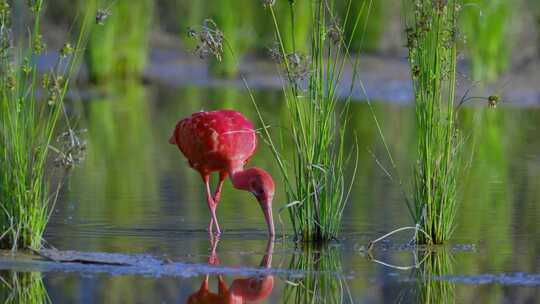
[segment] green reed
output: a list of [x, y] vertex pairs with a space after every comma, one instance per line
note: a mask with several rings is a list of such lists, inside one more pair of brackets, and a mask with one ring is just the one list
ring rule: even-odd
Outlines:
[[82, 3], [80, 9], [85, 12], [89, 10], [98, 12], [102, 19], [99, 26], [93, 27], [85, 54], [90, 80], [95, 83], [102, 84], [114, 79], [137, 79], [141, 77], [147, 62], [148, 52], [148, 43], [153, 14], [154, 0], [143, 0], [133, 1], [127, 0], [107, 1], [89, 0]]
[[[285, 126], [290, 137], [283, 137], [282, 145], [294, 146], [292, 155], [282, 155], [272, 140], [268, 130], [264, 130], [265, 139], [269, 142], [280, 167], [288, 203], [281, 209], [288, 211], [296, 237], [306, 242], [323, 242], [337, 237], [341, 227], [341, 220], [356, 172], [356, 163], [350, 162], [351, 151], [345, 147], [345, 132], [349, 118], [348, 111], [350, 98], [339, 107], [337, 91], [341, 84], [343, 68], [346, 63], [350, 41], [344, 41], [342, 28], [349, 22], [359, 22], [348, 11], [342, 23], [338, 23], [337, 18], [333, 15], [334, 1], [314, 0], [310, 3], [311, 25], [312, 30], [309, 55], [299, 53], [295, 48], [287, 49], [278, 23], [273, 1], [266, 1], [266, 6], [272, 18], [278, 46], [271, 51], [273, 58], [283, 70], [283, 88], [289, 120]], [[347, 181], [345, 176], [352, 171], [352, 180]]]
[[58, 192], [51, 189], [45, 173], [51, 173], [53, 169], [47, 166], [49, 158], [56, 164], [65, 168], [72, 166], [78, 156], [74, 155], [81, 146], [71, 129], [54, 139], [57, 124], [64, 112], [63, 107], [64, 98], [83, 46], [85, 28], [83, 26], [75, 44], [66, 43], [60, 51], [55, 67], [45, 74], [38, 75], [36, 64], [38, 56], [44, 52], [46, 48], [40, 33], [40, 17], [44, 4], [44, 0], [28, 1], [28, 8], [31, 13], [32, 23], [29, 30], [20, 31], [25, 37], [12, 38], [12, 11], [7, 1], [0, 0], [0, 169], [0, 248], [14, 250], [28, 247], [39, 248], [42, 241], [42, 235], [53, 208]]
[[418, 159], [414, 173], [414, 189], [412, 201], [406, 202], [414, 220], [425, 233], [418, 233], [417, 243], [439, 244], [449, 239], [454, 227], [454, 220], [457, 208], [456, 193], [461, 141], [455, 122], [456, 110], [454, 106], [456, 75], [456, 62], [457, 52], [456, 45], [458, 4], [456, 0], [443, 1], [419, 0], [407, 0], [408, 15], [406, 20], [407, 43], [409, 51], [409, 61], [413, 86], [417, 128], [417, 147]]
[[465, 45], [470, 57], [471, 70], [473, 78], [480, 81], [495, 81], [499, 75], [507, 69], [509, 63], [510, 43], [509, 44], [508, 28], [512, 10], [515, 6], [511, 2], [504, 0], [474, 0], [468, 1], [460, 19], [462, 30], [466, 38]]
[[343, 269], [341, 263], [340, 248], [336, 247], [332, 247], [325, 249], [308, 246], [300, 252], [293, 254], [288, 269], [304, 271], [305, 275], [301, 277], [295, 277], [287, 280], [283, 294], [282, 303], [354, 303], [345, 277], [343, 275]]

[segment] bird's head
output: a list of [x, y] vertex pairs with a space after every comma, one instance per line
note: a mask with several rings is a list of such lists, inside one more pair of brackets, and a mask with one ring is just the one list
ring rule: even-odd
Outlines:
[[274, 182], [271, 176], [265, 171], [261, 169], [256, 168], [252, 168], [245, 171], [249, 171], [249, 175], [248, 179], [249, 183], [249, 190], [256, 198], [261, 204], [271, 206], [275, 190]]
[[272, 215], [272, 204], [275, 188], [272, 177], [264, 170], [257, 168], [249, 168], [230, 175], [234, 186], [239, 189], [245, 190], [253, 194], [258, 201], [264, 214], [268, 229], [269, 235], [273, 237], [275, 233]]

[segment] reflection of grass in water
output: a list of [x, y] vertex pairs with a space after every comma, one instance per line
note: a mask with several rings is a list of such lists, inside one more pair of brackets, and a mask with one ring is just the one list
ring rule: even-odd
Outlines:
[[439, 280], [434, 277], [452, 274], [453, 267], [453, 263], [451, 254], [445, 250], [440, 250], [432, 252], [425, 252], [424, 261], [416, 271], [416, 276], [417, 282], [415, 288], [415, 295], [416, 303], [455, 303], [455, 284], [444, 280]]
[[[507, 111], [495, 111], [491, 110], [485, 111], [469, 107], [463, 114], [462, 123], [466, 129], [474, 131], [470, 142], [474, 142], [475, 151], [472, 161], [473, 168], [465, 178], [463, 201], [478, 203], [473, 204], [464, 204], [460, 209], [458, 223], [458, 230], [465, 231], [469, 240], [485, 239], [485, 251], [490, 252], [503, 252], [510, 250], [511, 244], [510, 237], [512, 232], [511, 225], [513, 204], [509, 203], [513, 200], [514, 193], [511, 189], [509, 156], [520, 152], [513, 153], [509, 151], [512, 145], [517, 145], [517, 136], [511, 145], [507, 134], [516, 134], [521, 131], [510, 122], [517, 118]], [[472, 271], [486, 269], [500, 269], [507, 262], [507, 256], [503, 254], [491, 255], [489, 259], [473, 264], [463, 266]], [[497, 302], [497, 292], [489, 294], [491, 298], [490, 302]], [[490, 227], [489, 231], [485, 231], [484, 227]], [[484, 212], [474, 212], [479, 209]]]
[[[116, 225], [127, 226], [142, 222], [147, 211], [133, 209], [133, 200], [145, 199], [151, 201], [158, 197], [158, 188], [155, 164], [153, 159], [154, 139], [152, 135], [152, 123], [150, 115], [148, 96], [144, 87], [137, 84], [125, 84], [110, 88], [111, 97], [99, 100], [93, 100], [85, 103], [85, 119], [89, 130], [88, 135], [88, 157], [82, 169], [85, 175], [77, 174], [73, 180], [74, 191], [70, 191], [81, 198], [92, 198], [92, 203], [77, 209], [92, 217], [103, 217], [104, 215]], [[143, 208], [159, 208], [158, 204], [150, 203]]]
[[516, 5], [507, 0], [472, 0], [467, 2], [467, 7], [463, 10], [462, 23], [462, 28], [466, 37], [466, 47], [470, 56], [471, 60], [472, 75], [475, 80], [488, 81], [493, 81], [507, 68], [509, 59], [510, 37], [507, 35], [511, 11]]
[[407, 43], [409, 50], [409, 62], [414, 92], [418, 141], [417, 145], [418, 157], [415, 173], [413, 196], [412, 202], [408, 202], [408, 208], [414, 220], [425, 232], [418, 235], [417, 242], [440, 244], [448, 240], [454, 229], [454, 219], [457, 208], [456, 199], [457, 180], [461, 142], [455, 123], [455, 110], [454, 105], [457, 55], [456, 40], [458, 5], [456, 0], [438, 1], [435, 6], [432, 0], [408, 1], [406, 23]]
[[90, 0], [84, 2], [80, 9], [85, 11], [89, 9], [108, 8], [111, 15], [105, 20], [103, 25], [94, 26], [85, 55], [89, 74], [92, 81], [98, 83], [103, 83], [108, 80], [116, 79], [137, 78], [141, 76], [146, 64], [148, 52], [148, 41], [154, 5], [152, 0], [139, 0], [135, 1], [121, 0], [110, 2], [103, 2], [96, 0]]
[[283, 303], [342, 303], [353, 302], [346, 280], [341, 273], [342, 271], [340, 251], [340, 247], [329, 247], [324, 249], [308, 246], [300, 252], [294, 253], [288, 268], [294, 270], [300, 270], [306, 272], [304, 276], [300, 278], [291, 278], [286, 284], [282, 300]]
[[43, 282], [41, 273], [29, 272], [22, 273], [3, 271], [0, 275], [2, 282], [0, 282], [0, 301], [6, 304], [17, 303], [33, 304], [52, 303], [48, 296], [47, 291]]

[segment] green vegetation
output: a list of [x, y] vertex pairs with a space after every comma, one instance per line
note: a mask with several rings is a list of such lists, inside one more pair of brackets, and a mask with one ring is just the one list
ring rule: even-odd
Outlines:
[[313, 248], [309, 246], [302, 251], [294, 254], [293, 253], [288, 269], [305, 271], [306, 275], [300, 278], [292, 278], [286, 282], [286, 286], [283, 294], [282, 303], [352, 303], [354, 302], [345, 277], [342, 275], [343, 271], [341, 264], [340, 248], [336, 247], [332, 247], [324, 249], [318, 248]]
[[[275, 32], [279, 45], [272, 53], [272, 57], [284, 71], [283, 80], [283, 90], [289, 117], [286, 126], [291, 135], [290, 143], [286, 140], [281, 144], [295, 147], [290, 162], [279, 152], [270, 135], [268, 130], [264, 128], [264, 133], [278, 162], [283, 179], [288, 203], [284, 208], [288, 211], [296, 237], [305, 242], [324, 242], [337, 237], [340, 231], [343, 212], [349, 196], [356, 172], [356, 163], [349, 162], [349, 152], [345, 148], [345, 133], [349, 117], [350, 97], [340, 111], [337, 106], [339, 102], [336, 93], [340, 85], [344, 66], [348, 58], [347, 52], [350, 41], [344, 41], [342, 29], [348, 22], [358, 22], [356, 15], [347, 13], [343, 24], [339, 24], [331, 10], [334, 6], [333, 1], [315, 0], [311, 2], [311, 24], [313, 29], [309, 56], [304, 56], [290, 49], [286, 49], [278, 23], [272, 1], [267, 1], [266, 7], [273, 19]], [[346, 170], [349, 164], [353, 167], [352, 181], [345, 181]]]
[[52, 303], [52, 302], [48, 295], [41, 273], [33, 272], [26, 272], [22, 273], [12, 272], [3, 272], [0, 276], [0, 301], [5, 304], [17, 304], [21, 303], [36, 304]]
[[418, 159], [415, 170], [413, 200], [406, 203], [414, 220], [425, 233], [418, 233], [417, 242], [423, 244], [440, 244], [448, 240], [454, 229], [454, 219], [457, 209], [456, 192], [462, 142], [455, 123], [456, 110], [454, 105], [456, 74], [456, 41], [458, 6], [456, 1], [438, 1], [435, 6], [431, 0], [407, 1], [409, 8], [406, 24], [407, 41], [409, 52], [409, 61], [414, 93], [418, 141], [417, 146]]
[[148, 54], [148, 42], [153, 14], [154, 0], [141, 0], [135, 1], [123, 0], [108, 2], [101, 7], [98, 0], [84, 1], [80, 8], [83, 12], [92, 11], [98, 11], [98, 25], [93, 27], [85, 54], [90, 80], [95, 83], [102, 84], [110, 80], [131, 78], [136, 79], [140, 78], [146, 65]]
[[462, 29], [466, 38], [466, 43], [465, 45], [470, 57], [472, 75], [474, 80], [485, 81], [494, 81], [508, 67], [510, 47], [511, 43], [509, 40], [508, 31], [510, 16], [515, 4], [506, 0], [472, 0], [467, 2], [467, 7], [463, 9], [461, 19]]
[[45, 175], [46, 171], [50, 173], [54, 169], [47, 166], [47, 160], [52, 157], [50, 150], [55, 151], [54, 164], [64, 168], [69, 168], [78, 160], [80, 151], [84, 147], [71, 129], [54, 139], [57, 124], [63, 114], [63, 104], [65, 95], [85, 41], [83, 27], [77, 41], [74, 45], [67, 43], [60, 50], [56, 65], [50, 72], [40, 76], [36, 69], [36, 59], [46, 48], [40, 33], [40, 18], [43, 6], [43, 0], [29, 1], [29, 7], [33, 20], [33, 24], [28, 32], [28, 36], [15, 41], [11, 38], [12, 12], [10, 6], [5, 0], [0, 0], [0, 169], [0, 207], [0, 248], [13, 250], [30, 247], [39, 248], [42, 241], [42, 235], [53, 208], [56, 198]]

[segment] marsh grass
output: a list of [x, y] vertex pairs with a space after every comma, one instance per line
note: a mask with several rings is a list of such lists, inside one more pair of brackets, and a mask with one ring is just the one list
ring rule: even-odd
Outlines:
[[92, 28], [85, 54], [86, 63], [90, 80], [95, 83], [102, 84], [115, 80], [136, 80], [141, 77], [147, 62], [148, 52], [148, 46], [154, 6], [154, 0], [144, 0], [130, 1], [126, 0], [108, 1], [89, 0], [81, 2], [80, 9], [84, 15], [86, 11], [97, 11], [96, 20], [87, 21], [98, 24]]
[[473, 0], [467, 2], [466, 6], [463, 10], [460, 18], [462, 30], [466, 38], [465, 46], [470, 57], [471, 72], [474, 80], [491, 82], [496, 80], [499, 75], [507, 69], [509, 61], [510, 43], [511, 38], [508, 34], [508, 28], [512, 10], [516, 6], [511, 1], [501, 0]]
[[[268, 1], [266, 7], [273, 20], [277, 46], [272, 52], [273, 58], [282, 70], [283, 88], [289, 121], [283, 125], [289, 135], [282, 134], [281, 146], [294, 146], [292, 155], [284, 155], [274, 142], [268, 130], [264, 129], [263, 136], [268, 142], [279, 165], [283, 180], [288, 203], [279, 210], [288, 212], [296, 238], [304, 242], [324, 242], [338, 237], [341, 226], [341, 219], [356, 175], [357, 153], [345, 146], [345, 134], [348, 123], [350, 98], [339, 106], [337, 92], [342, 84], [343, 69], [348, 57], [348, 48], [352, 40], [344, 41], [342, 28], [349, 22], [358, 23], [358, 18], [348, 10], [341, 24], [333, 14], [335, 8], [333, 1], [313, 0], [310, 5], [312, 34], [308, 55], [302, 54], [295, 49], [286, 48], [272, 1]], [[259, 117], [264, 125], [264, 120], [259, 111]], [[351, 180], [346, 180], [346, 176], [351, 176]]]
[[458, 6], [457, 1], [437, 1], [425, 0], [411, 1], [407, 0], [406, 33], [415, 104], [417, 131], [417, 152], [418, 158], [415, 168], [412, 201], [407, 201], [407, 205], [415, 222], [425, 233], [417, 234], [417, 244], [440, 244], [448, 240], [454, 229], [454, 221], [457, 209], [456, 195], [457, 179], [459, 173], [462, 142], [456, 126], [456, 109], [454, 105], [456, 77], [457, 46], [456, 48]]
[[85, 27], [82, 28], [75, 44], [66, 43], [60, 51], [56, 66], [46, 74], [39, 76], [36, 64], [37, 58], [46, 48], [40, 33], [40, 15], [44, 4], [43, 0], [29, 1], [29, 7], [32, 17], [32, 24], [26, 37], [12, 38], [12, 11], [7, 1], [0, 0], [0, 169], [0, 237], [0, 248], [13, 250], [30, 247], [39, 248], [42, 242], [42, 236], [56, 200], [58, 188], [52, 189], [45, 174], [53, 169], [47, 164], [54, 154], [50, 153], [54, 148], [58, 164], [73, 164], [73, 151], [61, 151], [67, 147], [73, 148], [76, 142], [74, 133], [68, 131], [70, 145], [64, 146], [64, 137], [55, 138], [57, 123], [64, 114], [63, 105], [64, 98], [76, 66], [79, 61], [85, 34]]
[[306, 273], [302, 278], [294, 278], [287, 280], [283, 294], [283, 303], [354, 303], [346, 278], [342, 275], [343, 271], [341, 263], [340, 249], [337, 247], [331, 247], [325, 249], [308, 246], [300, 252], [293, 255], [289, 265], [289, 269], [294, 270], [300, 270]]

